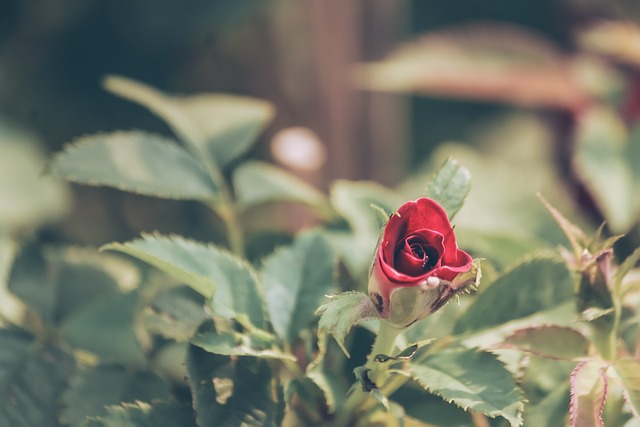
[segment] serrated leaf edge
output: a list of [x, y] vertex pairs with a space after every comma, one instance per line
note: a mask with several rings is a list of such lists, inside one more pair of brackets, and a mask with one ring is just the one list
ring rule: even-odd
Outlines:
[[[588, 343], [588, 339], [578, 330], [572, 327], [553, 324], [536, 324], [534, 325], [520, 328], [513, 331], [505, 337], [502, 343], [499, 343], [492, 347], [486, 350], [491, 350], [492, 348], [499, 349], [514, 349], [526, 353], [532, 354], [554, 360], [581, 360], [584, 358], [574, 358], [568, 359], [555, 356], [532, 349], [527, 349], [511, 343], [506, 342], [509, 338], [513, 337], [517, 334], [525, 331], [532, 330], [555, 329], [566, 330], [564, 331], [572, 332], [583, 337]], [[587, 358], [587, 355], [583, 356]]]
[[[569, 378], [570, 386], [570, 395], [569, 418], [571, 427], [581, 427], [576, 424], [575, 401], [576, 397], [575, 388], [575, 383], [577, 374], [580, 368], [590, 362], [590, 359], [579, 363], [572, 371]], [[601, 402], [598, 411], [598, 421], [599, 423], [597, 427], [604, 427], [603, 415], [608, 389], [608, 382], [606, 376], [606, 371], [609, 366], [603, 366], [599, 368], [600, 379], [603, 381], [603, 392]]]
[[[506, 419], [510, 423], [512, 427], [517, 427], [522, 426], [523, 422], [522, 414], [524, 409], [524, 403], [523, 392], [517, 383], [514, 377], [514, 382], [516, 382], [516, 390], [521, 399], [518, 402], [518, 407], [516, 416], [513, 420], [505, 417], [499, 414], [484, 414], [491, 418], [496, 418], [499, 416]], [[432, 389], [421, 381], [409, 371], [402, 371], [394, 370], [390, 372], [400, 373], [411, 378], [423, 387], [427, 391], [438, 396], [448, 403], [456, 405], [466, 411], [473, 411], [468, 407], [466, 407], [457, 403], [451, 399], [447, 399], [436, 391]], [[492, 355], [495, 359], [503, 368], [506, 372], [510, 372], [507, 368], [505, 363], [499, 359], [497, 355], [490, 351], [475, 348], [475, 353], [486, 353]], [[500, 410], [499, 408], [495, 408], [496, 410]], [[515, 425], [513, 421], [517, 422]]]
[[191, 152], [182, 148], [176, 140], [157, 133], [138, 130], [118, 130], [111, 132], [100, 132], [89, 134], [84, 134], [73, 139], [64, 145], [62, 150], [54, 154], [46, 163], [43, 170], [43, 173], [57, 176], [69, 181], [89, 186], [114, 188], [121, 191], [160, 198], [175, 200], [196, 200], [206, 202], [212, 202], [218, 200], [217, 196], [213, 195], [209, 197], [197, 197], [194, 195], [186, 196], [170, 192], [162, 193], [148, 191], [139, 186], [108, 183], [101, 180], [88, 178], [80, 178], [71, 174], [60, 175], [54, 164], [58, 158], [62, 157], [96, 141], [89, 138], [101, 137], [113, 137], [121, 135], [140, 134], [146, 135], [157, 139], [157, 144], [164, 144], [168, 147], [170, 146], [178, 152], [187, 156], [197, 165], [212, 184], [213, 188], [217, 189], [217, 185], [213, 182], [200, 162]]
[[[339, 339], [332, 331], [323, 326], [320, 326], [320, 321], [318, 322], [319, 328], [317, 332], [333, 336], [341, 349], [348, 358], [350, 358], [350, 354], [344, 344], [344, 340], [353, 327], [362, 322], [372, 321], [382, 318], [373, 316], [360, 317], [356, 322], [350, 324], [346, 330], [343, 339]], [[364, 293], [356, 291], [348, 291], [335, 294], [325, 295], [331, 300], [350, 294], [361, 294], [363, 298], [370, 302], [369, 297]], [[330, 301], [317, 308], [314, 315], [322, 317], [328, 307], [333, 301]], [[376, 315], [378, 311], [374, 309]]]

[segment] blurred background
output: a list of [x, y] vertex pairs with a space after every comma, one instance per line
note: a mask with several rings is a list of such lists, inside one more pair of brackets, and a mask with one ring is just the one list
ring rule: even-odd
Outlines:
[[[559, 232], [534, 196], [538, 190], [569, 215], [594, 228], [607, 218], [610, 233], [631, 233], [623, 247], [633, 247], [638, 241], [638, 168], [625, 151], [607, 150], [602, 166], [574, 156], [576, 140], [598, 138], [633, 144], [633, 123], [640, 110], [637, 76], [640, 59], [639, 7], [637, 1], [553, 0], [445, 0], [310, 0], [158, 1], [88, 0], [0, 0], [0, 137], [29, 146], [28, 166], [17, 166], [14, 155], [2, 154], [5, 171], [9, 176], [0, 223], [21, 222], [40, 225], [39, 240], [94, 245], [130, 239], [143, 231], [173, 232], [202, 240], [219, 239], [220, 227], [209, 211], [198, 204], [149, 198], [107, 189], [49, 183], [52, 188], [16, 187], [16, 176], [40, 170], [48, 155], [82, 134], [137, 128], [171, 135], [165, 124], [142, 107], [107, 93], [100, 83], [107, 73], [134, 78], [171, 94], [224, 92], [266, 99], [276, 105], [277, 115], [249, 156], [274, 161], [326, 191], [335, 179], [373, 180], [412, 195], [443, 160], [452, 155], [472, 171], [474, 187], [456, 225], [467, 229], [467, 241], [482, 253], [483, 246], [509, 235], [509, 242], [486, 250], [502, 250], [506, 263], [537, 243], [556, 244]], [[10, 193], [30, 194], [39, 208], [22, 208], [10, 200]], [[42, 214], [29, 220], [24, 213], [36, 210]], [[623, 168], [622, 178], [611, 172]]]

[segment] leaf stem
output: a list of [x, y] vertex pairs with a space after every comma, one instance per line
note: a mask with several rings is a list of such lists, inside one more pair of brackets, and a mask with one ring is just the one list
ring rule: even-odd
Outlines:
[[234, 254], [244, 258], [244, 238], [243, 231], [238, 220], [237, 209], [228, 183], [219, 167], [206, 151], [202, 149], [201, 144], [185, 139], [192, 152], [202, 160], [202, 164], [212, 180], [216, 184], [220, 191], [220, 198], [208, 203], [209, 208], [218, 214], [224, 222], [227, 232], [229, 247]]
[[224, 177], [217, 167], [217, 166], [205, 160], [207, 170], [213, 180], [220, 189], [220, 198], [213, 202], [209, 203], [209, 207], [220, 216], [226, 227], [229, 247], [234, 254], [244, 258], [244, 237], [242, 228], [238, 220], [238, 212], [228, 184]]
[[236, 207], [230, 196], [227, 196], [223, 198], [223, 205], [217, 208], [216, 210], [225, 224], [227, 231], [229, 246], [232, 252], [236, 255], [244, 258], [244, 240], [243, 231], [238, 220]]

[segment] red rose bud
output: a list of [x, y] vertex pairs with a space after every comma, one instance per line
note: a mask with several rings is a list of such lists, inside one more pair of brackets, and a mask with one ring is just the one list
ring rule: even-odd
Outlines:
[[398, 326], [407, 326], [418, 320], [426, 317], [441, 307], [453, 296], [473, 282], [467, 273], [471, 273], [473, 263], [471, 256], [457, 247], [454, 233], [445, 211], [438, 203], [427, 197], [403, 204], [396, 213], [392, 215], [385, 227], [383, 236], [375, 254], [368, 287], [369, 295], [381, 316]]

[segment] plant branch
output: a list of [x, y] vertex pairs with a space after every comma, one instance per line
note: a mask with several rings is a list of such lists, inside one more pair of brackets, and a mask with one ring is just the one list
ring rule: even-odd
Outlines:
[[[381, 319], [379, 329], [371, 351], [364, 366], [370, 373], [369, 377], [374, 383], [378, 384], [384, 382], [387, 377], [387, 367], [382, 367], [376, 364], [375, 360], [375, 356], [379, 354], [384, 354], [388, 355], [392, 353], [394, 349], [397, 336], [402, 332], [402, 329], [397, 329], [390, 323]], [[348, 397], [344, 405], [338, 411], [332, 423], [336, 427], [344, 427], [352, 425], [352, 421], [367, 410], [369, 405], [365, 405], [370, 395], [360, 387], [356, 387]]]

